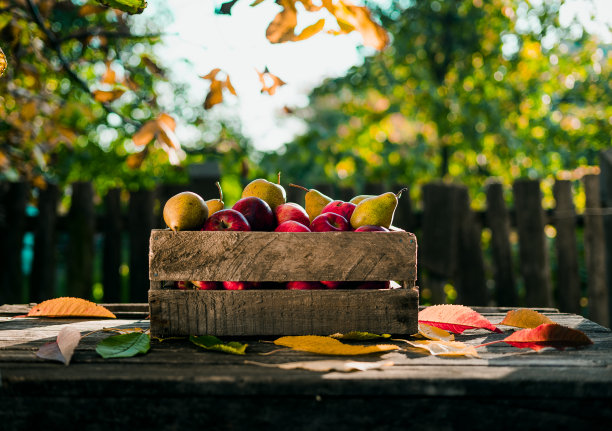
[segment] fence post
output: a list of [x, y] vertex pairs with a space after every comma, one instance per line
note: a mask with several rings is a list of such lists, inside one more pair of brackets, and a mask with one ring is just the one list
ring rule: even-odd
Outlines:
[[55, 297], [56, 273], [56, 235], [57, 207], [59, 199], [59, 189], [57, 185], [53, 184], [47, 184], [46, 188], [39, 191], [38, 204], [38, 208], [39, 214], [37, 218], [37, 223], [35, 228], [34, 253], [32, 269], [30, 279], [30, 301], [38, 302]]
[[129, 281], [130, 290], [129, 294], [130, 302], [148, 302], [148, 292], [150, 284], [149, 279], [148, 265], [149, 243], [150, 234], [154, 224], [154, 192], [151, 190], [139, 190], [130, 193], [128, 224], [130, 249], [129, 268]]
[[578, 314], [581, 312], [580, 301], [581, 297], [576, 232], [576, 217], [575, 208], [573, 203], [572, 184], [570, 180], [557, 180], [554, 185], [553, 191], [556, 203], [554, 218], [556, 230], [557, 278], [557, 295], [559, 307], [562, 311]]
[[526, 294], [525, 302], [528, 307], [549, 307], [553, 306], [547, 245], [544, 230], [545, 225], [543, 208], [541, 203], [542, 199], [539, 180], [520, 179], [515, 181], [513, 187], [515, 207], [516, 222], [519, 238], [519, 249], [521, 273], [524, 281]]
[[102, 263], [102, 282], [104, 290], [104, 302], [111, 303], [117, 303], [121, 301], [121, 287], [122, 283], [120, 273], [120, 268], [122, 259], [122, 224], [121, 197], [121, 190], [117, 188], [109, 189], [104, 199], [104, 241]]
[[29, 188], [26, 182], [12, 182], [2, 184], [0, 204], [0, 230], [2, 241], [0, 241], [0, 304], [9, 303], [21, 303], [24, 284], [23, 279], [21, 251], [23, 247], [23, 240], [26, 219], [25, 214]]
[[[600, 166], [600, 184], [601, 204], [604, 213], [603, 217], [606, 252], [606, 268], [612, 268], [612, 149], [608, 149], [600, 152], [599, 156]], [[612, 316], [612, 271], [607, 271], [606, 281], [607, 279], [608, 303], [608, 316]]]
[[584, 217], [585, 223], [584, 231], [585, 257], [587, 270], [588, 290], [588, 307], [590, 319], [604, 326], [609, 326], [608, 303], [608, 294], [606, 283], [605, 251], [604, 230], [600, 201], [599, 175], [584, 175], [583, 180], [586, 198], [585, 213]]
[[88, 182], [74, 182], [72, 186], [72, 194], [71, 205], [68, 215], [68, 226], [69, 240], [67, 254], [67, 287], [68, 295], [88, 299], [92, 296], [95, 220], [93, 199], [94, 195], [92, 184]]

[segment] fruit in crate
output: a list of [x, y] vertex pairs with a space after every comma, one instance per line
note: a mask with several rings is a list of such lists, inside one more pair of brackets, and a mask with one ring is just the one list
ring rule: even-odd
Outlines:
[[291, 281], [287, 282], [286, 289], [291, 290], [321, 290], [326, 287], [321, 283], [316, 281]]
[[308, 214], [303, 207], [295, 203], [290, 202], [278, 206], [275, 210], [275, 214], [277, 223], [279, 225], [287, 221], [295, 221], [307, 226], [310, 224], [310, 220]]
[[316, 232], [341, 231], [350, 231], [351, 229], [349, 222], [345, 218], [338, 214], [332, 213], [324, 213], [314, 218], [310, 225], [311, 231]]
[[221, 288], [221, 284], [215, 281], [191, 281], [192, 284], [200, 290], [214, 290], [219, 289]]
[[374, 195], [359, 195], [354, 197], [348, 202], [355, 204], [356, 205], [357, 205], [362, 201], [368, 198], [376, 196]]
[[370, 225], [364, 225], [355, 229], [355, 232], [388, 232], [391, 230], [382, 226]]
[[315, 189], [308, 189], [302, 186], [291, 184], [289, 185], [306, 191], [305, 198], [305, 209], [308, 215], [311, 222], [319, 215], [325, 206], [334, 200]]
[[276, 219], [274, 213], [269, 205], [263, 200], [254, 196], [250, 196], [239, 199], [234, 205], [232, 209], [241, 213], [245, 217], [249, 224], [252, 231], [272, 231], [276, 226]]
[[345, 218], [347, 221], [350, 220], [353, 213], [356, 207], [353, 203], [336, 200], [331, 202], [324, 207], [321, 212], [322, 214], [329, 212], [338, 214]]
[[394, 213], [398, 203], [398, 199], [405, 189], [402, 189], [396, 194], [392, 192], [387, 192], [380, 195], [362, 200], [355, 209], [351, 217], [350, 222], [351, 226], [356, 229], [362, 226], [371, 225], [382, 226], [386, 228], [390, 227], [393, 219]]
[[163, 219], [167, 226], [175, 232], [189, 230], [200, 230], [207, 220], [209, 214], [207, 204], [198, 194], [191, 192], [181, 192], [171, 197], [164, 206], [163, 211]]
[[221, 210], [224, 209], [223, 194], [219, 181], [214, 184], [217, 186], [219, 193], [219, 198], [217, 199], [211, 199], [206, 201], [206, 204], [208, 208], [209, 213], [209, 217], [216, 212]]
[[305, 225], [296, 221], [289, 220], [280, 224], [276, 227], [275, 232], [311, 232], [311, 230]]
[[284, 204], [286, 201], [286, 193], [284, 188], [280, 184], [280, 171], [278, 174], [278, 183], [276, 184], [264, 179], [257, 179], [252, 181], [244, 188], [241, 197], [243, 198], [251, 196], [257, 197], [265, 201], [273, 211], [278, 206]]
[[250, 231], [251, 229], [247, 219], [239, 212], [232, 209], [224, 209], [213, 214], [206, 222], [202, 230], [207, 231]]
[[260, 286], [258, 282], [238, 281], [223, 281], [222, 284], [224, 289], [229, 290], [245, 290], [256, 289]]
[[390, 287], [390, 282], [388, 281], [365, 281], [367, 282], [359, 283], [356, 287], [356, 289], [364, 290], [367, 289], [389, 289]]

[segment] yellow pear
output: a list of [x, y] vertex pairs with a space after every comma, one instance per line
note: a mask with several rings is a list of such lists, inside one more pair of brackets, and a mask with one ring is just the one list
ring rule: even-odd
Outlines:
[[182, 192], [175, 195], [168, 200], [164, 206], [163, 211], [163, 217], [167, 226], [175, 232], [187, 230], [198, 230], [202, 228], [208, 217], [208, 208], [205, 201], [198, 194], [191, 192]]
[[374, 195], [360, 195], [353, 197], [349, 202], [354, 204], [357, 205], [362, 201], [365, 199], [376, 196]]
[[351, 226], [355, 229], [361, 226], [369, 225], [382, 226], [386, 228], [390, 227], [393, 219], [394, 213], [398, 203], [398, 199], [403, 191], [407, 189], [403, 189], [396, 194], [391, 192], [387, 192], [380, 195], [364, 199], [356, 207], [350, 219]]
[[315, 189], [308, 189], [304, 187], [293, 184], [289, 185], [306, 191], [305, 198], [305, 209], [308, 215], [311, 222], [316, 217], [320, 214], [324, 207], [329, 203], [333, 201], [333, 199], [329, 197]]
[[286, 193], [284, 188], [280, 184], [280, 171], [278, 174], [278, 183], [276, 184], [264, 179], [256, 179], [249, 183], [243, 190], [241, 198], [243, 198], [252, 196], [257, 197], [265, 201], [270, 207], [274, 211], [276, 207], [286, 202]]
[[219, 191], [219, 199], [211, 199], [206, 201], [206, 204], [208, 208], [208, 215], [209, 217], [216, 212], [223, 209], [224, 208], [223, 195], [221, 187], [218, 181], [215, 184], [217, 187]]

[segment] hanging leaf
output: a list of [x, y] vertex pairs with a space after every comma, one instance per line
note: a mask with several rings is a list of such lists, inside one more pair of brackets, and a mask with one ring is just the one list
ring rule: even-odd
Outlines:
[[0, 46], [0, 77], [3, 75], [7, 67], [7, 60], [5, 55]]
[[205, 75], [201, 76], [202, 79], [206, 79], [211, 81], [210, 87], [204, 103], [204, 108], [207, 110], [218, 104], [223, 102], [223, 90], [227, 89], [231, 94], [236, 95], [236, 92], [231, 82], [229, 77], [226, 73], [226, 78], [224, 81], [217, 79], [217, 74], [221, 71], [219, 68], [215, 68]]
[[75, 350], [81, 339], [81, 335], [79, 331], [71, 327], [64, 327], [59, 331], [56, 341], [44, 344], [36, 353], [36, 356], [45, 359], [58, 361], [63, 363], [68, 366]]
[[425, 338], [436, 341], [454, 341], [454, 335], [447, 331], [443, 329], [437, 327], [419, 323], [418, 326], [418, 334]]
[[114, 314], [104, 307], [80, 298], [68, 297], [62, 297], [45, 301], [31, 308], [27, 315], [29, 317], [94, 317], [117, 318]]
[[296, 369], [302, 369], [311, 371], [324, 372], [336, 371], [341, 372], [363, 371], [372, 370], [381, 370], [390, 367], [395, 364], [391, 361], [361, 362], [353, 361], [331, 360], [322, 360], [320, 361], [308, 361], [273, 364], [262, 363], [253, 361], [244, 361], [248, 364], [291, 370]]
[[101, 83], [111, 85], [113, 85], [117, 83], [117, 78], [116, 73], [110, 66], [110, 62], [107, 62], [106, 67], [105, 73], [103, 75], [101, 79]]
[[528, 309], [518, 309], [514, 310], [508, 311], [504, 319], [500, 324], [503, 325], [524, 328], [535, 328], [542, 324], [551, 324], [555, 323], [548, 317], [534, 310]]
[[84, 4], [79, 10], [79, 16], [84, 16], [93, 15], [105, 12], [108, 10], [106, 7], [98, 6], [90, 4]]
[[446, 304], [442, 305], [430, 306], [419, 312], [418, 319], [419, 323], [437, 327], [443, 329], [460, 334], [467, 329], [477, 329], [475, 328], [487, 329], [494, 332], [502, 332], [488, 321], [484, 316], [468, 307], [457, 305]]
[[141, 57], [141, 61], [150, 73], [158, 77], [162, 78], [166, 77], [165, 76], [163, 69], [158, 66], [150, 57], [146, 55], [142, 55]]
[[399, 349], [399, 346], [385, 344], [368, 346], [358, 345], [351, 345], [345, 344], [334, 338], [321, 336], [289, 336], [282, 337], [274, 341], [275, 344], [291, 348], [295, 350], [303, 351], [327, 355], [359, 355], [384, 352]]
[[102, 103], [111, 102], [121, 97], [126, 91], [122, 89], [117, 89], [115, 90], [107, 91], [97, 90], [93, 92], [94, 98], [97, 101]]
[[231, 10], [232, 8], [238, 0], [232, 0], [224, 3], [221, 6], [218, 10], [214, 10], [216, 11], [214, 12], [218, 14], [231, 15]]
[[237, 355], [244, 355], [248, 344], [244, 344], [237, 342], [231, 342], [225, 343], [216, 337], [209, 335], [205, 335], [203, 336], [190, 336], [189, 339], [192, 343], [207, 350], [210, 350]]
[[[176, 165], [180, 164], [180, 159], [184, 154], [181, 149], [180, 143], [174, 131], [176, 127], [176, 122], [172, 117], [162, 112], [156, 119], [148, 121], [131, 137], [136, 146], [144, 146], [150, 144], [155, 138], [160, 147], [167, 153], [171, 164]], [[132, 154], [127, 158], [128, 167], [137, 168], [141, 165], [148, 153], [144, 151]]]
[[121, 358], [132, 357], [140, 354], [144, 354], [148, 352], [150, 348], [150, 338], [149, 334], [137, 332], [132, 332], [125, 334], [121, 334], [108, 337], [100, 341], [96, 347], [96, 352], [105, 359], [110, 358]]
[[392, 336], [389, 334], [375, 334], [367, 332], [352, 331], [345, 334], [336, 333], [329, 336], [336, 339], [353, 340], [357, 340], [359, 341], [376, 339], [383, 338], [389, 338]]
[[368, 7], [356, 6], [345, 0], [322, 0], [322, 4], [331, 14], [335, 16], [341, 31], [334, 34], [348, 33], [355, 30], [361, 34], [363, 39], [364, 45], [372, 47], [378, 50], [384, 49], [389, 44], [389, 37], [385, 29], [373, 21]]
[[296, 41], [302, 41], [307, 39], [315, 35], [323, 30], [325, 23], [325, 19], [320, 19], [312, 25], [305, 27], [300, 34], [295, 36], [293, 40]]
[[277, 0], [277, 3], [284, 8], [275, 16], [275, 17], [266, 30], [266, 37], [272, 44], [293, 41], [295, 38], [295, 28], [297, 25], [297, 11], [293, 0]]
[[129, 14], [138, 14], [142, 13], [147, 6], [147, 2], [144, 0], [95, 0], [100, 4], [126, 12]]
[[478, 357], [478, 353], [474, 347], [461, 342], [451, 341], [443, 341], [424, 340], [420, 341], [406, 341], [407, 343], [416, 348], [427, 350], [431, 355], [438, 356], [469, 356]]
[[263, 72], [256, 71], [258, 74], [260, 82], [262, 85], [261, 93], [267, 92], [270, 95], [274, 95], [277, 88], [286, 84], [285, 82], [275, 75], [269, 72], [268, 68], [266, 67]]
[[578, 330], [566, 327], [554, 323], [552, 324], [544, 324], [532, 329], [526, 329], [520, 330], [505, 338], [503, 341], [515, 347], [522, 348], [530, 348], [536, 350], [540, 350], [546, 347], [553, 347], [557, 349], [562, 350], [567, 347], [578, 347], [593, 344], [589, 337], [582, 332]]

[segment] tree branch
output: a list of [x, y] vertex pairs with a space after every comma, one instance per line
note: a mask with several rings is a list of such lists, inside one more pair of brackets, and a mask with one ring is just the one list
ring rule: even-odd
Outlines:
[[[61, 44], [55, 34], [48, 28], [46, 26], [39, 10], [32, 0], [26, 0], [28, 8], [35, 22], [45, 35], [51, 47], [56, 53], [63, 68], [70, 78], [95, 100], [94, 96], [86, 81], [77, 75], [72, 68], [70, 63], [62, 53], [61, 50]], [[112, 113], [119, 116], [125, 123], [131, 124], [139, 128], [142, 124], [124, 116], [116, 111], [107, 103], [99, 102], [108, 113]]]

